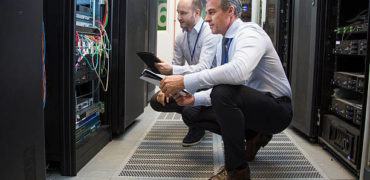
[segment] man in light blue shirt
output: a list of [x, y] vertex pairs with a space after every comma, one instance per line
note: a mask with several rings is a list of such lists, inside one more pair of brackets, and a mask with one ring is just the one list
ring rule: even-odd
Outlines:
[[[257, 25], [253, 23], [244, 23], [239, 19], [241, 12], [241, 4], [239, 0], [207, 0], [207, 16], [205, 20], [209, 24], [213, 34], [222, 34], [223, 39], [217, 47], [216, 58], [221, 62], [220, 66], [184, 76], [180, 75], [168, 76], [162, 80], [160, 88], [167, 96], [173, 96], [178, 104], [184, 106], [183, 119], [193, 118], [198, 125], [213, 132], [221, 134], [224, 142], [225, 162], [225, 168], [210, 179], [250, 179], [250, 170], [247, 162], [253, 160], [258, 150], [269, 142], [274, 134], [281, 132], [290, 124], [292, 118], [291, 97], [291, 89], [280, 60], [268, 35]], [[192, 93], [184, 96], [178, 94], [182, 89], [186, 89]], [[206, 91], [196, 92], [196, 89], [213, 88]]]
[[[221, 37], [217, 35], [213, 35], [208, 24], [199, 16], [202, 8], [202, 0], [180, 0], [177, 8], [179, 24], [183, 30], [179, 35], [177, 35], [175, 40], [174, 55], [172, 65], [161, 60], [161, 63], [156, 63], [157, 69], [163, 74], [169, 75], [170, 74], [188, 74], [201, 71], [202, 70], [217, 66], [217, 63], [215, 58], [216, 46]], [[162, 112], [175, 112], [182, 113], [182, 107], [177, 105], [174, 100], [167, 97], [160, 91], [152, 96], [150, 103], [154, 110]], [[186, 147], [195, 145], [199, 143], [203, 137], [205, 133], [204, 129], [199, 127], [195, 126], [191, 119], [183, 122], [190, 127], [188, 133], [183, 140], [182, 145]]]

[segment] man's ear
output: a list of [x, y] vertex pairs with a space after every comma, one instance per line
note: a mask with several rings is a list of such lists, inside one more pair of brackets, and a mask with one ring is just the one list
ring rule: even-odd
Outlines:
[[195, 13], [196, 11], [196, 15], [197, 13], [200, 17], [201, 13], [201, 10], [200, 9], [196, 9]]
[[236, 9], [232, 6], [230, 6], [228, 10], [229, 15], [230, 14], [234, 14], [235, 10]]

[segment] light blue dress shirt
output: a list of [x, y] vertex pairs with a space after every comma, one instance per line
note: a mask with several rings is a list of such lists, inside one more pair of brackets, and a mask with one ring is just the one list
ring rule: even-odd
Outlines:
[[[212, 69], [206, 69], [202, 71], [184, 76], [184, 84], [186, 89], [193, 93], [198, 89], [209, 88], [219, 84], [244, 85], [255, 89], [261, 92], [269, 92], [275, 97], [287, 96], [290, 97], [292, 96], [290, 85], [286, 76], [280, 60], [276, 51], [269, 37], [263, 29], [254, 23], [245, 23], [238, 19], [237, 18], [228, 30], [225, 35], [226, 38], [233, 38], [229, 48], [228, 57], [229, 62], [221, 66], [216, 67]], [[211, 104], [210, 94], [212, 89], [200, 92], [194, 94], [195, 100], [194, 106], [210, 106]], [[222, 50], [222, 46], [220, 42], [217, 46], [216, 58], [218, 62], [221, 62]]]
[[[176, 36], [175, 42], [173, 63], [173, 74], [188, 74], [200, 71], [204, 69], [209, 69], [217, 66], [217, 62], [215, 57], [217, 45], [222, 36], [212, 34], [210, 29], [208, 23], [204, 22], [202, 17], [190, 32], [184, 30], [180, 34]], [[197, 41], [196, 45], [193, 58], [191, 61], [191, 54], [193, 50], [198, 34], [199, 34], [198, 43]], [[202, 28], [203, 21], [204, 23]], [[187, 62], [187, 65], [184, 63]]]

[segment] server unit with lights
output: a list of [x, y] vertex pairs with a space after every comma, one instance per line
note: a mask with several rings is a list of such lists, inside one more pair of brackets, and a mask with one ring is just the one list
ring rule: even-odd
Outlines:
[[369, 38], [368, 30], [369, 8], [369, 0], [363, 0], [357, 1], [355, 3], [345, 0], [326, 0], [322, 6], [323, 18], [321, 22], [322, 28], [320, 36], [320, 43], [323, 44], [323, 52], [320, 57], [321, 71], [321, 94], [320, 98], [318, 122], [319, 128], [319, 143], [325, 147], [339, 160], [357, 175], [359, 174], [365, 119], [369, 66], [368, 46]]

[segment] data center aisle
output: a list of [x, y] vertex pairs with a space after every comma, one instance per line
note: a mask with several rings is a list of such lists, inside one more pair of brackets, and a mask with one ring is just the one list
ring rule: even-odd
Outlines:
[[[142, 115], [138, 117], [135, 123], [122, 135], [111, 142], [100, 152], [80, 171], [76, 177], [63, 177], [54, 173], [49, 173], [46, 178], [50, 180], [69, 179], [83, 180], [85, 179], [100, 180], [141, 179], [205, 179], [217, 169], [222, 163], [222, 142], [219, 136], [208, 133], [205, 139], [198, 147], [190, 148], [182, 148], [180, 143], [183, 135], [186, 131], [186, 126], [182, 124], [181, 120], [179, 115], [155, 112], [148, 105]], [[254, 162], [250, 163], [252, 171], [252, 179], [269, 179], [273, 178], [288, 179], [334, 179], [339, 180], [358, 179], [345, 169], [333, 158], [317, 144], [312, 144], [298, 135], [293, 129], [288, 129], [281, 134], [276, 135], [269, 145], [262, 149]], [[266, 176], [267, 171], [275, 171], [271, 168], [278, 166], [280, 167], [274, 170], [281, 171], [280, 173], [270, 173], [270, 176]], [[179, 159], [178, 163], [172, 168], [167, 165], [177, 158]], [[279, 152], [284, 154], [272, 156], [271, 152]], [[161, 146], [163, 149], [156, 150], [155, 144]], [[157, 134], [161, 131], [167, 134], [165, 136]], [[281, 172], [289, 170], [290, 175]], [[163, 157], [162, 154], [168, 154], [172, 156]], [[193, 170], [189, 170], [189, 166], [194, 166]], [[175, 173], [178, 172], [186, 171], [189, 173]], [[167, 166], [160, 163], [166, 161]], [[181, 164], [181, 158], [186, 162]], [[271, 162], [278, 162], [278, 164], [271, 164]], [[214, 142], [211, 148], [207, 147]], [[161, 167], [162, 169], [155, 169], [155, 167]], [[162, 131], [169, 128], [168, 132]], [[150, 160], [152, 156], [156, 160]], [[169, 168], [167, 174], [165, 168]], [[185, 152], [185, 156], [180, 154]], [[213, 155], [213, 159], [208, 157]], [[285, 153], [291, 153], [291, 156]]]

